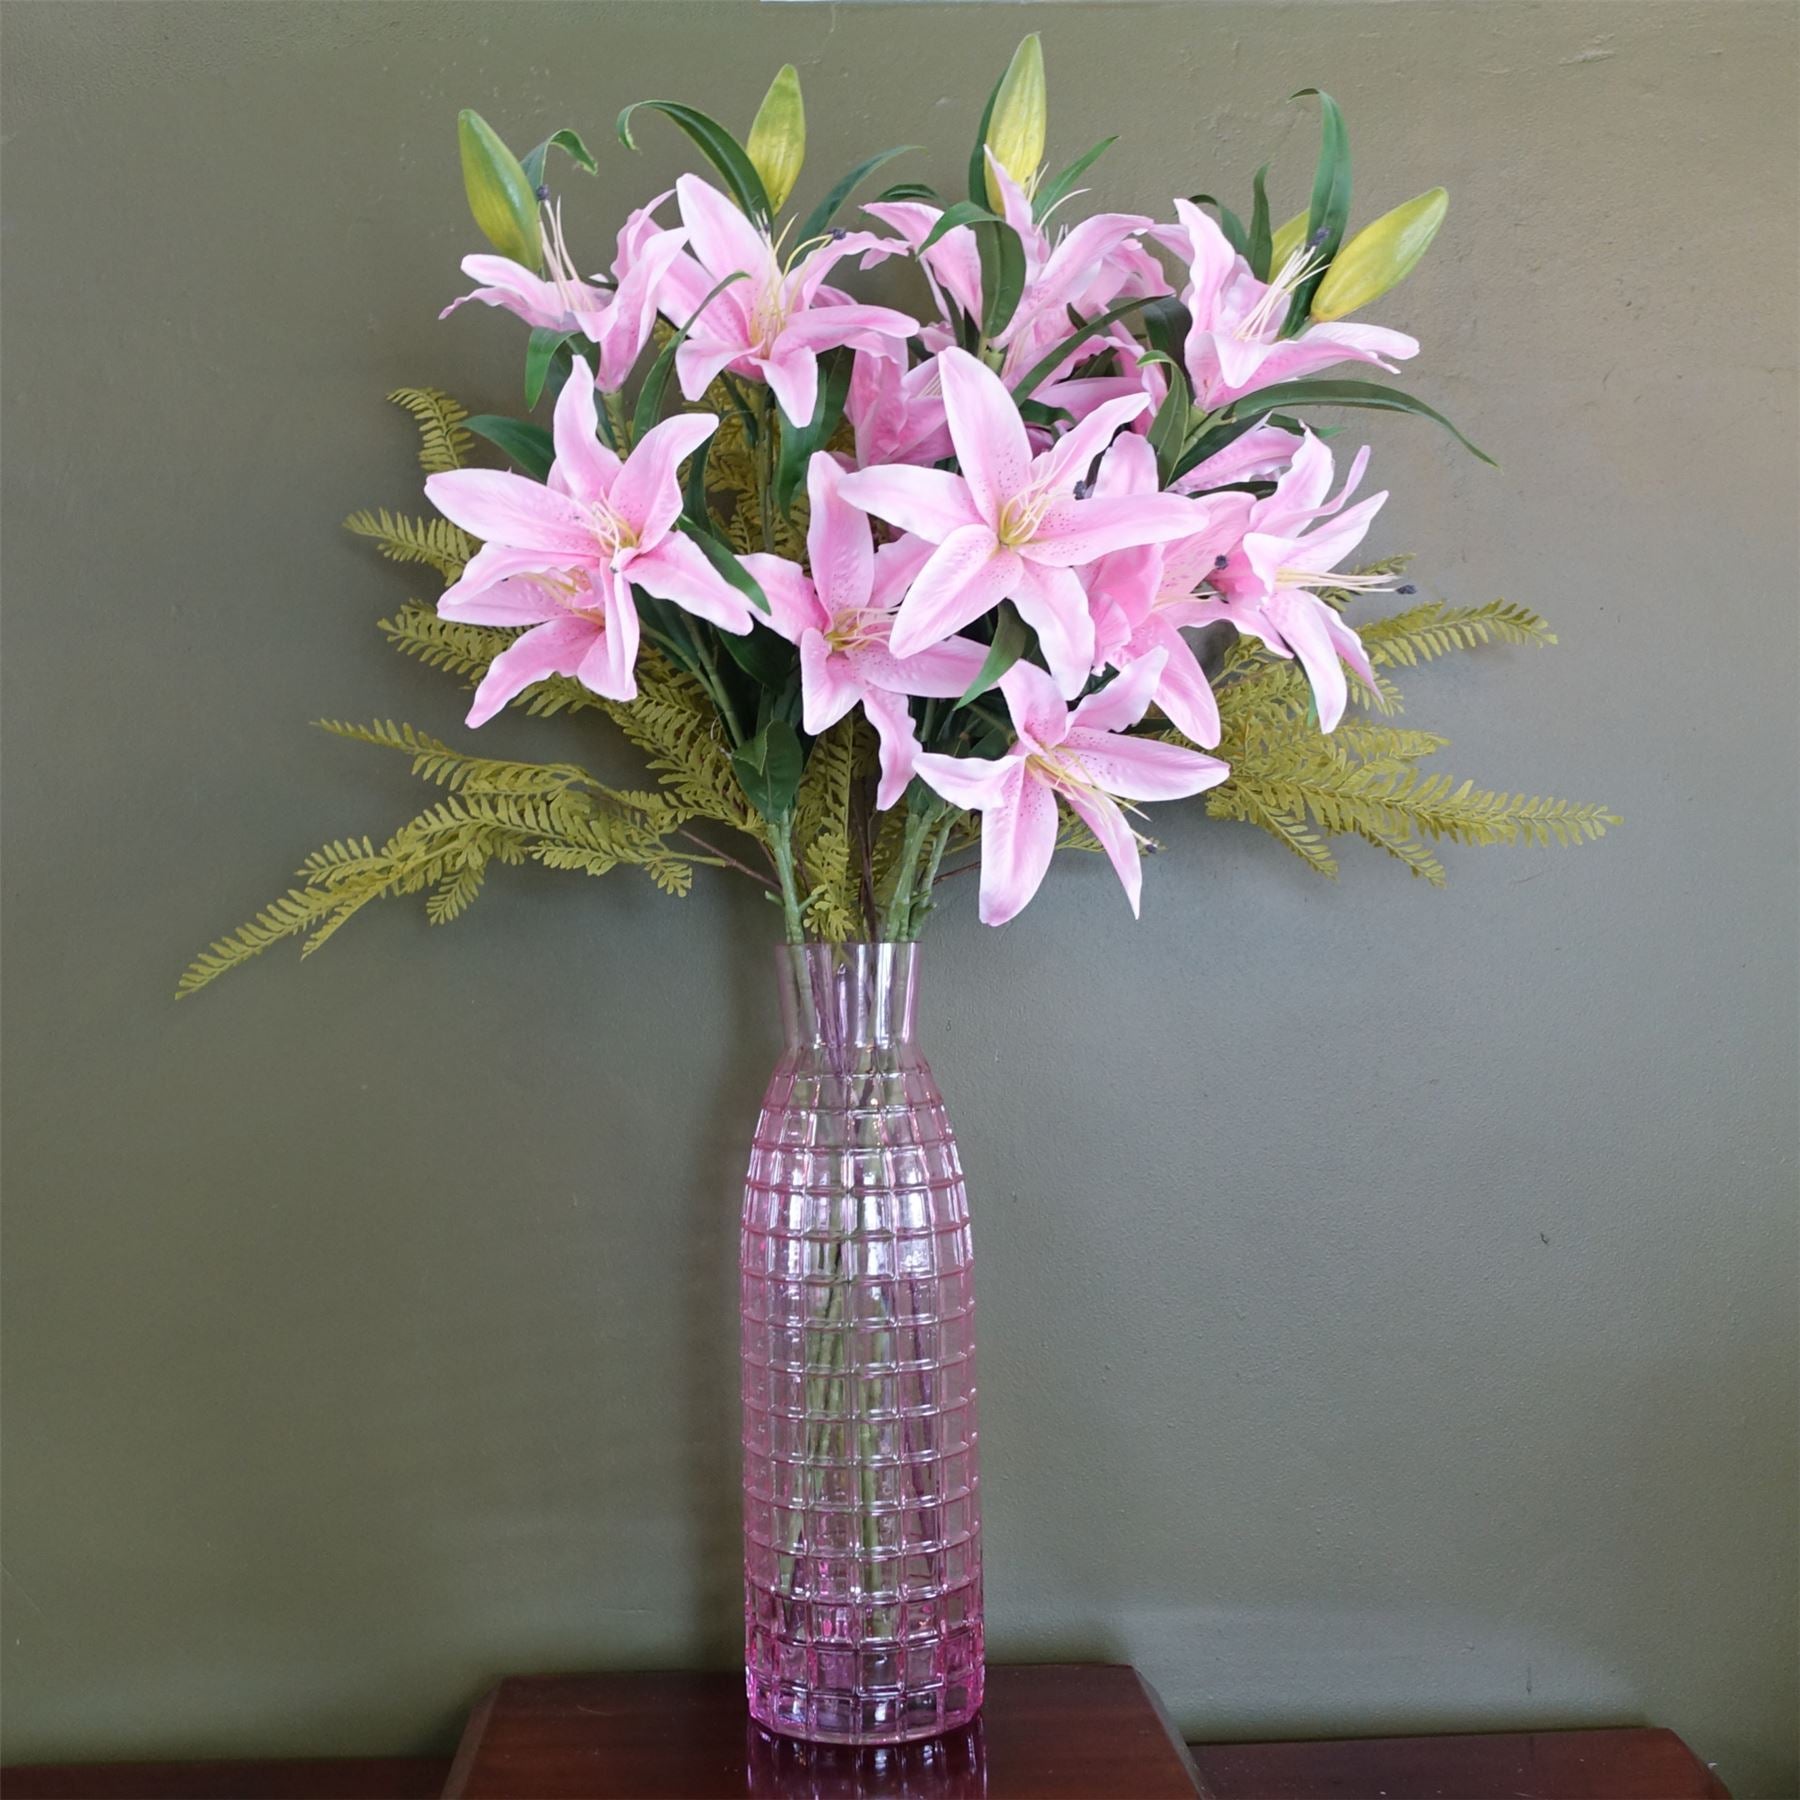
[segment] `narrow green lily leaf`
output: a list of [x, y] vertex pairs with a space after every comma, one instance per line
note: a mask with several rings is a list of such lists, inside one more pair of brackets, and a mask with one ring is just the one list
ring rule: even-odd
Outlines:
[[782, 719], [772, 719], [732, 756], [733, 769], [748, 800], [764, 818], [777, 823], [790, 816], [804, 766], [804, 753], [794, 728]]
[[1033, 204], [1033, 218], [1041, 221], [1069, 194], [1075, 183], [1118, 139], [1115, 135], [1102, 139], [1039, 189]]
[[798, 651], [796, 646], [772, 630], [759, 624], [746, 634], [719, 633], [720, 642], [734, 661], [764, 692], [779, 692], [798, 671]]
[[1268, 165], [1264, 164], [1253, 176], [1253, 211], [1248, 237], [1248, 258], [1253, 273], [1258, 280], [1267, 282], [1270, 274], [1272, 235], [1269, 206], [1266, 189]]
[[987, 174], [985, 156], [986, 145], [993, 114], [1001, 89], [1005, 82], [1007, 71], [1002, 71], [989, 95], [983, 110], [969, 164], [969, 192], [971, 202], [986, 208], [988, 201]]
[[1166, 488], [1172, 479], [1186, 442], [1192, 417], [1192, 408], [1184, 377], [1178, 375], [1170, 379], [1168, 391], [1152, 420], [1149, 432], [1149, 441], [1155, 453], [1160, 486]]
[[715, 284], [689, 319], [661, 350], [644, 379], [634, 412], [632, 429], [634, 441], [654, 426], [660, 418], [665, 390], [677, 353], [695, 324], [715, 297], [734, 282], [748, 277], [745, 271], [736, 271]]
[[533, 328], [528, 339], [525, 372], [525, 401], [528, 409], [535, 407], [544, 389], [554, 355], [570, 337], [570, 333], [548, 328]]
[[1346, 125], [1340, 109], [1330, 95], [1316, 88], [1304, 88], [1289, 98], [1317, 97], [1321, 110], [1321, 144], [1308, 215], [1308, 239], [1315, 242], [1320, 265], [1295, 291], [1283, 328], [1284, 337], [1296, 336], [1304, 327], [1315, 292], [1330, 262], [1344, 241], [1351, 201], [1351, 164]]
[[969, 201], [955, 203], [945, 210], [919, 247], [921, 253], [934, 245], [950, 231], [961, 226], [988, 222], [1001, 223], [1000, 217], [980, 202]]
[[977, 225], [975, 229], [981, 270], [984, 313], [982, 324], [983, 335], [990, 340], [998, 336], [1011, 320], [1022, 295], [1027, 273], [1024, 249], [1018, 233], [1012, 226], [996, 221]]
[[770, 611], [769, 602], [759, 583], [733, 551], [711, 531], [704, 518], [698, 519], [684, 513], [680, 521], [682, 530], [695, 542], [718, 572], [759, 611], [767, 615]]
[[707, 499], [707, 471], [713, 439], [709, 437], [701, 442], [689, 459], [688, 471], [682, 486], [682, 508], [685, 515], [702, 523], [710, 529], [711, 517]]
[[525, 473], [540, 481], [546, 479], [554, 460], [554, 450], [550, 433], [534, 423], [493, 415], [477, 415], [464, 421], [466, 428], [498, 447]]
[[1145, 298], [1122, 302], [1096, 316], [1066, 338], [1029, 369], [1013, 387], [1012, 391], [1015, 401], [1022, 401], [1030, 396], [1037, 386], [1057, 368], [1082, 341], [1102, 331], [1114, 321], [1150, 304]]
[[1209, 194], [1195, 194], [1189, 197], [1192, 205], [1210, 205], [1216, 213], [1220, 227], [1234, 251], [1249, 260], [1250, 250], [1249, 236], [1239, 216], [1221, 201]]
[[883, 190], [875, 197], [882, 202], [892, 201], [919, 200], [941, 206], [940, 197], [934, 187], [927, 183], [919, 182], [904, 182], [894, 184]]
[[1147, 337], [1152, 347], [1171, 363], [1182, 366], [1188, 337], [1192, 329], [1192, 316], [1186, 306], [1173, 296], [1163, 296], [1146, 304], [1143, 311], [1143, 321]]
[[817, 398], [812, 419], [797, 425], [782, 413], [774, 489], [775, 501], [785, 515], [791, 513], [794, 501], [805, 485], [807, 471], [814, 452], [824, 448], [843, 416], [853, 364], [852, 352], [841, 347], [822, 356]]
[[[835, 214], [856, 187], [877, 169], [898, 156], [920, 146], [905, 145], [888, 149], [859, 163], [835, 184], [801, 224], [796, 242], [804, 244], [823, 236], [830, 226]], [[899, 197], [890, 190], [882, 198]]]
[[662, 113], [678, 125], [707, 157], [726, 182], [741, 209], [757, 224], [767, 230], [772, 218], [772, 209], [762, 181], [745, 150], [725, 128], [706, 114], [681, 103], [662, 100], [634, 102], [619, 113], [616, 129], [621, 142], [627, 149], [637, 149], [630, 130], [631, 115], [642, 108]]
[[1322, 405], [1404, 413], [1432, 420], [1451, 433], [1463, 446], [1484, 463], [1498, 467], [1497, 461], [1473, 444], [1443, 414], [1404, 391], [1369, 382], [1349, 380], [1320, 379], [1291, 381], [1245, 395], [1230, 403], [1230, 411], [1235, 421], [1253, 423], [1277, 408]]
[[548, 152], [553, 146], [562, 149], [581, 167], [590, 174], [597, 174], [597, 162], [580, 136], [573, 129], [565, 128], [555, 132], [526, 155], [521, 165], [534, 191], [543, 185]]
[[1035, 642], [1035, 633], [1022, 620], [1010, 601], [1002, 601], [997, 614], [995, 633], [987, 655], [977, 675], [956, 703], [958, 709], [966, 707], [997, 684], [1001, 677], [1029, 651]]

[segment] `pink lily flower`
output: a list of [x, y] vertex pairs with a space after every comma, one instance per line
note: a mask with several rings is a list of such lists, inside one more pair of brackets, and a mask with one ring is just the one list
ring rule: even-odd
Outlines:
[[896, 359], [856, 352], [844, 411], [854, 433], [855, 459], [859, 467], [891, 462], [931, 465], [952, 455], [936, 360], [931, 359], [909, 369]]
[[1293, 338], [1279, 337], [1293, 292], [1319, 264], [1311, 247], [1302, 244], [1267, 284], [1256, 279], [1212, 217], [1184, 198], [1174, 202], [1183, 229], [1161, 234], [1177, 243], [1184, 235], [1190, 260], [1190, 285], [1182, 296], [1194, 319], [1184, 347], [1184, 359], [1199, 404], [1213, 408], [1259, 388], [1303, 377], [1342, 361], [1358, 361], [1393, 370], [1391, 358], [1404, 360], [1418, 354], [1418, 340], [1390, 329], [1341, 321], [1309, 325]]
[[[953, 325], [956, 315], [951, 305], [978, 318], [982, 311], [979, 253], [973, 232], [967, 226], [954, 227], [927, 250], [919, 249], [942, 216], [942, 209], [920, 201], [869, 202], [861, 210], [897, 231], [904, 247], [918, 259], [943, 320]], [[865, 268], [882, 259], [881, 253], [865, 254], [861, 267]]]
[[1276, 425], [1256, 425], [1173, 481], [1175, 491], [1198, 494], [1237, 483], [1278, 475], [1290, 462], [1300, 441], [1294, 434]]
[[424, 484], [428, 499], [451, 521], [485, 541], [459, 579], [438, 601], [439, 615], [481, 624], [531, 627], [495, 659], [478, 689], [467, 722], [478, 727], [523, 689], [553, 673], [572, 675], [595, 693], [621, 701], [634, 698], [639, 625], [632, 584], [735, 634], [751, 629], [750, 607], [690, 540], [675, 531], [682, 506], [678, 467], [717, 427], [716, 417], [677, 414], [647, 432], [624, 462], [598, 440], [594, 382], [579, 357], [556, 403], [553, 425], [555, 457], [546, 485], [504, 471], [462, 470], [433, 475]]
[[1384, 490], [1343, 512], [1345, 502], [1360, 480], [1370, 452], [1360, 449], [1343, 486], [1333, 500], [1326, 497], [1333, 477], [1333, 458], [1328, 448], [1309, 430], [1274, 493], [1251, 504], [1241, 542], [1206, 579], [1218, 597], [1203, 602], [1193, 615], [1196, 623], [1225, 619], [1281, 656], [1298, 656], [1311, 684], [1322, 730], [1328, 733], [1340, 722], [1347, 704], [1346, 662], [1371, 691], [1376, 687], [1374, 672], [1359, 638], [1333, 607], [1309, 590], [1317, 585], [1362, 592], [1392, 589], [1392, 578], [1339, 572], [1336, 565], [1360, 543], [1387, 496]]
[[1051, 679], [1030, 663], [1018, 663], [1000, 680], [1018, 740], [996, 761], [926, 753], [917, 758], [917, 774], [947, 801], [982, 813], [979, 917], [994, 926], [1015, 917], [1035, 894], [1052, 859], [1058, 830], [1058, 800], [1064, 801], [1096, 834], [1124, 887], [1135, 917], [1139, 913], [1141, 892], [1140, 841], [1118, 803], [1192, 796], [1214, 786], [1229, 775], [1228, 765], [1216, 758], [1152, 738], [1125, 735], [1146, 712], [1161, 671], [1162, 652], [1152, 652], [1069, 712]]
[[718, 293], [677, 353], [676, 369], [684, 397], [697, 401], [721, 370], [767, 382], [790, 421], [810, 421], [816, 406], [819, 352], [841, 346], [904, 359], [906, 339], [918, 332], [917, 322], [892, 308], [861, 304], [823, 281], [842, 258], [859, 253], [893, 254], [902, 246], [869, 233], [833, 232], [814, 245], [798, 245], [784, 266], [777, 245], [716, 189], [688, 174], [676, 180], [677, 201], [688, 237], [688, 250], [669, 265], [661, 306], [666, 317], [685, 326], [717, 283], [738, 272], [747, 277]]
[[[1210, 621], [1209, 605], [1198, 593], [1243, 538], [1252, 504], [1250, 494], [1227, 491], [1192, 502], [1195, 534], [1177, 541], [1118, 552], [1096, 564], [1087, 584], [1097, 623], [1096, 664], [1125, 668], [1158, 653], [1162, 660], [1151, 699], [1190, 741], [1210, 748], [1218, 743], [1222, 731], [1217, 701], [1201, 663], [1181, 631]], [[1155, 455], [1145, 438], [1122, 436], [1102, 467], [1098, 492], [1155, 492], [1157, 484]]]
[[440, 318], [472, 300], [507, 309], [533, 327], [581, 334], [597, 346], [597, 385], [610, 392], [622, 387], [648, 340], [656, 315], [655, 295], [669, 267], [686, 242], [686, 231], [660, 228], [651, 215], [669, 196], [665, 193], [630, 215], [618, 236], [610, 286], [584, 280], [577, 274], [563, 236], [559, 211], [546, 210], [541, 235], [548, 277], [543, 277], [509, 259], [488, 254], [465, 257], [461, 265], [466, 276], [486, 284], [446, 306]]
[[968, 353], [948, 347], [936, 357], [948, 423], [961, 474], [892, 463], [846, 475], [839, 490], [850, 503], [936, 545], [900, 606], [890, 641], [895, 654], [908, 657], [950, 636], [1008, 597], [1035, 631], [1057, 682], [1071, 697], [1081, 689], [1092, 666], [1095, 630], [1077, 568], [1113, 551], [1189, 535], [1195, 526], [1191, 500], [1164, 494], [1087, 497], [1086, 472], [1117, 431], [1148, 406], [1144, 395], [1104, 403], [1041, 454], [1034, 456], [1016, 405], [998, 376]]
[[810, 513], [807, 543], [811, 575], [787, 559], [758, 553], [744, 559], [770, 599], [770, 626], [800, 648], [804, 730], [822, 734], [860, 702], [880, 739], [879, 808], [895, 806], [910, 780], [919, 749], [906, 697], [959, 698], [977, 676], [987, 654], [986, 645], [955, 637], [904, 658], [890, 649], [893, 608], [932, 549], [918, 539], [904, 539], [875, 549], [867, 518], [841, 496], [842, 473], [832, 455], [818, 451], [807, 468]]

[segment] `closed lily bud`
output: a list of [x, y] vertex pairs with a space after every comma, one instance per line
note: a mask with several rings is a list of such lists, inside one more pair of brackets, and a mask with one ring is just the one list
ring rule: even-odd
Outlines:
[[1269, 270], [1271, 277], [1284, 266], [1303, 243], [1307, 235], [1309, 212], [1302, 211], [1279, 227], [1272, 236]]
[[[1027, 191], [1043, 160], [1047, 126], [1047, 99], [1042, 45], [1038, 34], [1032, 32], [1021, 41], [997, 90], [985, 142], [986, 148], [1014, 182]], [[986, 173], [990, 207], [999, 212], [1004, 199], [991, 169]]]
[[746, 148], [749, 159], [763, 183], [772, 211], [779, 211], [790, 194], [802, 169], [805, 152], [805, 122], [800, 83], [795, 67], [789, 63], [778, 70], [750, 128]]
[[520, 162], [480, 115], [466, 108], [458, 116], [458, 137], [466, 194], [472, 215], [482, 233], [500, 254], [535, 271], [541, 267], [542, 253], [535, 194]]
[[1310, 315], [1321, 322], [1340, 319], [1383, 295], [1403, 280], [1426, 252], [1447, 211], [1448, 192], [1439, 186], [1400, 206], [1363, 229], [1341, 249], [1316, 289]]

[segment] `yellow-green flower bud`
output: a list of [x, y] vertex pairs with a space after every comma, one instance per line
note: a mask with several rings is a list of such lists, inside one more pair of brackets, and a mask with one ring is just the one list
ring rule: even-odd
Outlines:
[[[1027, 192], [1043, 160], [1047, 125], [1047, 99], [1042, 45], [1038, 34], [1033, 33], [1022, 39], [996, 93], [984, 144], [1011, 179]], [[986, 182], [990, 206], [998, 213], [1004, 200], [991, 168], [986, 170]]]
[[1269, 276], [1272, 280], [1303, 243], [1307, 235], [1309, 212], [1303, 211], [1287, 221], [1273, 233], [1269, 266]]
[[780, 211], [800, 175], [805, 153], [805, 122], [800, 83], [795, 67], [789, 63], [778, 70], [751, 126], [746, 147], [747, 154], [765, 188], [772, 211]]
[[1396, 208], [1363, 229], [1340, 250], [1315, 292], [1310, 315], [1321, 322], [1342, 318], [1383, 295], [1399, 283], [1420, 260], [1433, 239], [1447, 211], [1448, 194], [1439, 186]]
[[536, 197], [520, 162], [480, 115], [466, 108], [458, 116], [458, 137], [466, 194], [472, 215], [482, 233], [500, 254], [536, 271], [541, 265], [541, 237], [537, 218]]

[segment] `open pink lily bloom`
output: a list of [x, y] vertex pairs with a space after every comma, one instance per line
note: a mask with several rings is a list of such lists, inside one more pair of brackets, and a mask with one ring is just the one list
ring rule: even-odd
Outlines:
[[[1169, 543], [1118, 552], [1096, 564], [1087, 581], [1097, 629], [1096, 662], [1124, 669], [1155, 652], [1164, 658], [1151, 698], [1183, 735], [1209, 749], [1220, 741], [1221, 725], [1216, 696], [1197, 656], [1182, 629], [1210, 622], [1209, 602], [1198, 593], [1243, 538], [1252, 504], [1251, 495], [1236, 491], [1211, 495], [1193, 502], [1194, 535]], [[1144, 438], [1132, 436], [1119, 439], [1102, 468], [1098, 491], [1155, 492], [1157, 479], [1154, 451]]]
[[1118, 802], [1182, 798], [1204, 791], [1227, 778], [1229, 766], [1216, 758], [1152, 738], [1124, 735], [1144, 715], [1161, 672], [1162, 654], [1155, 652], [1133, 664], [1070, 713], [1052, 680], [1032, 664], [1017, 663], [1000, 682], [1018, 737], [997, 761], [924, 753], [917, 758], [917, 774], [947, 801], [982, 813], [979, 917], [994, 926], [1015, 917], [1036, 893], [1053, 857], [1058, 828], [1058, 800], [1065, 801], [1096, 834], [1124, 887], [1135, 917], [1142, 895], [1139, 841]]
[[876, 550], [866, 516], [841, 497], [842, 474], [831, 455], [818, 451], [807, 469], [810, 510], [807, 544], [811, 576], [786, 559], [759, 553], [744, 558], [770, 601], [770, 625], [800, 648], [804, 729], [813, 736], [825, 731], [860, 702], [880, 738], [879, 808], [895, 806], [911, 778], [919, 749], [906, 697], [958, 698], [976, 678], [987, 655], [986, 645], [955, 637], [903, 659], [889, 649], [894, 606], [931, 550], [918, 539], [904, 539]]
[[869, 468], [845, 477], [839, 490], [850, 503], [936, 545], [900, 606], [890, 642], [896, 655], [909, 656], [940, 642], [1008, 598], [1036, 632], [1048, 664], [1065, 695], [1079, 693], [1092, 667], [1095, 633], [1085, 590], [1074, 570], [1112, 551], [1186, 536], [1194, 530], [1193, 501], [1162, 494], [1086, 496], [1087, 471], [1116, 433], [1149, 405], [1145, 395], [1104, 403], [1041, 454], [1034, 456], [1017, 406], [997, 375], [962, 349], [946, 348], [936, 358], [951, 438], [962, 474], [895, 464]]
[[1341, 321], [1307, 325], [1295, 338], [1280, 338], [1293, 291], [1318, 265], [1309, 247], [1302, 245], [1268, 284], [1257, 280], [1211, 216], [1183, 198], [1175, 201], [1182, 229], [1161, 234], [1190, 254], [1190, 284], [1183, 297], [1194, 320], [1184, 347], [1184, 359], [1199, 405], [1212, 408], [1260, 388], [1307, 376], [1344, 360], [1371, 363], [1388, 370], [1419, 352], [1418, 340], [1395, 330]]
[[1348, 702], [1345, 663], [1373, 690], [1374, 673], [1360, 639], [1335, 609], [1309, 590], [1317, 585], [1354, 591], [1382, 591], [1393, 587], [1392, 577], [1337, 572], [1337, 564], [1361, 542], [1387, 495], [1383, 490], [1344, 512], [1345, 502], [1360, 480], [1370, 452], [1360, 449], [1336, 498], [1327, 499], [1334, 472], [1332, 452], [1309, 430], [1274, 493], [1251, 504], [1241, 541], [1206, 578], [1218, 597], [1205, 600], [1194, 612], [1195, 623], [1225, 619], [1281, 656], [1298, 656], [1311, 684], [1322, 730], [1329, 733], [1340, 721]]
[[685, 327], [717, 283], [737, 272], [746, 276], [715, 295], [676, 355], [676, 370], [684, 397], [697, 401], [721, 370], [768, 383], [789, 420], [809, 422], [816, 407], [819, 352], [841, 346], [904, 359], [906, 339], [918, 330], [916, 321], [892, 308], [862, 304], [823, 284], [826, 275], [843, 257], [857, 253], [894, 254], [904, 246], [868, 233], [833, 232], [813, 246], [798, 245], [784, 266], [777, 245], [716, 189], [688, 174], [676, 180], [677, 201], [688, 236], [688, 250], [670, 263], [660, 304], [665, 316]]
[[597, 385], [612, 392], [623, 385], [650, 335], [656, 314], [656, 292], [669, 266], [686, 242], [686, 231], [663, 229], [653, 220], [654, 209], [669, 197], [667, 192], [631, 214], [618, 234], [611, 286], [583, 280], [576, 272], [562, 233], [559, 214], [547, 214], [541, 233], [547, 276], [541, 276], [508, 258], [480, 254], [462, 259], [462, 272], [485, 285], [452, 302], [439, 316], [443, 318], [471, 300], [506, 309], [535, 328], [582, 334], [597, 347]]
[[594, 384], [586, 364], [578, 357], [557, 401], [553, 424], [555, 459], [546, 485], [504, 471], [458, 470], [429, 477], [424, 488], [433, 505], [454, 523], [485, 541], [459, 579], [438, 601], [439, 615], [480, 624], [531, 627], [490, 665], [467, 720], [480, 726], [524, 688], [554, 673], [571, 675], [595, 692], [621, 701], [634, 698], [639, 625], [631, 584], [737, 634], [751, 629], [750, 607], [692, 542], [675, 531], [681, 508], [678, 467], [718, 426], [711, 415], [677, 415], [647, 432], [624, 462], [598, 440]]
[[909, 369], [899, 360], [858, 351], [854, 358], [845, 411], [852, 428], [858, 467], [890, 462], [929, 465], [952, 455], [936, 359], [930, 359]]

